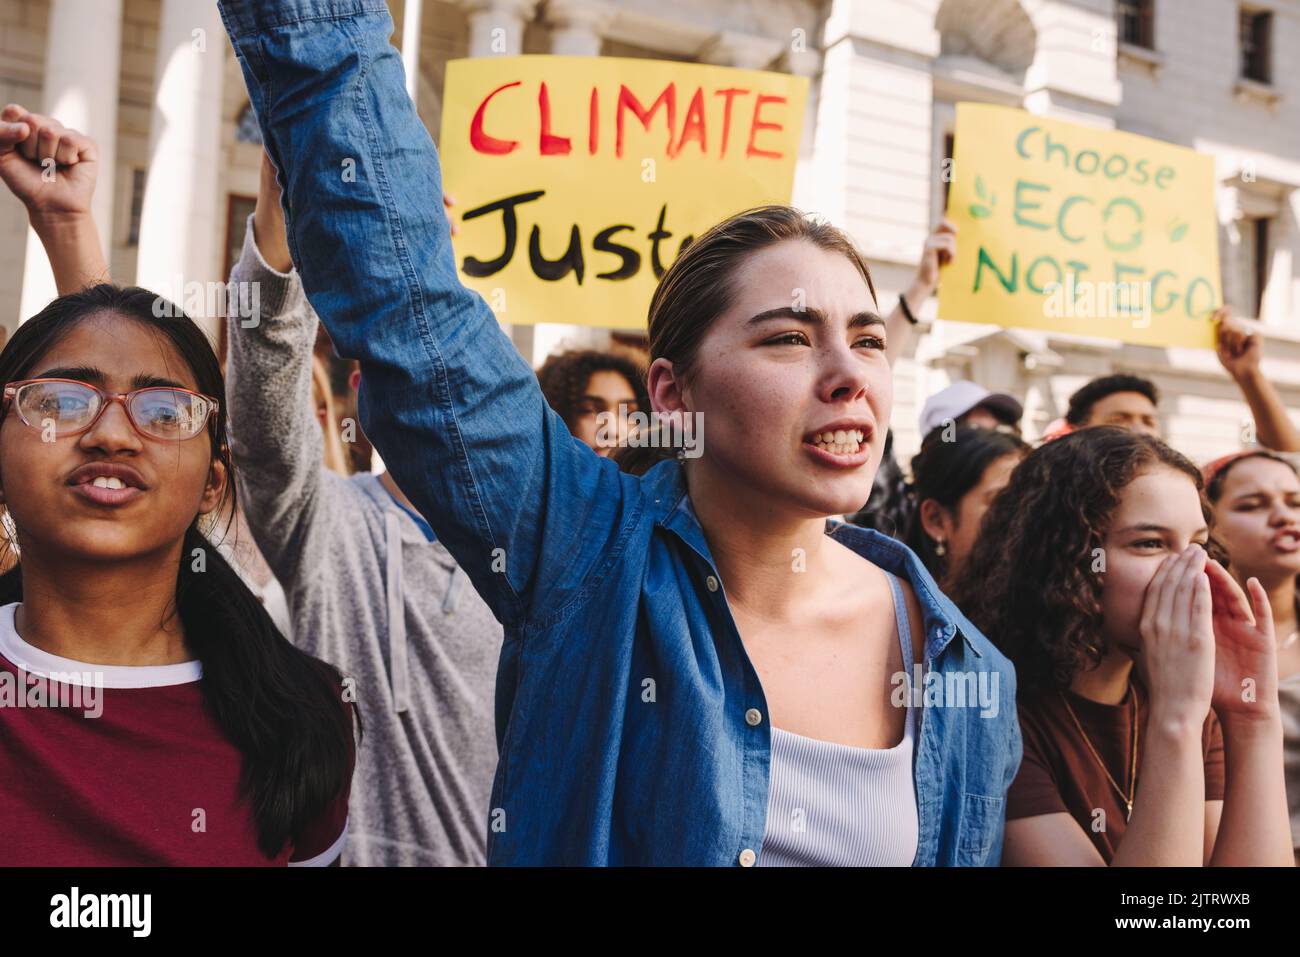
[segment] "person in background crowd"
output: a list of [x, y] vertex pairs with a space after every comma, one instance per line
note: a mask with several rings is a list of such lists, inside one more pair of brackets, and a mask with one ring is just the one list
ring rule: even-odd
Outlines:
[[926, 399], [919, 421], [920, 433], [923, 439], [928, 438], [935, 429], [940, 429], [950, 424], [988, 429], [1006, 429], [1018, 435], [1024, 410], [1021, 401], [1005, 393], [994, 393], [968, 380], [960, 380]]
[[[1001, 654], [949, 604], [910, 550], [875, 533], [825, 521], [865, 501], [879, 458], [893, 400], [887, 346], [866, 263], [843, 232], [786, 207], [764, 207], [734, 216], [700, 235], [668, 266], [650, 305], [652, 408], [675, 417], [702, 416], [709, 429], [699, 458], [663, 460], [643, 476], [630, 475], [574, 438], [482, 299], [460, 284], [441, 208], [438, 155], [406, 92], [390, 16], [363, 0], [335, 0], [325, 16], [284, 0], [220, 4], [268, 147], [286, 184], [294, 260], [340, 354], [361, 359], [363, 423], [385, 460], [507, 628], [496, 697], [502, 755], [493, 791], [489, 861], [521, 864], [986, 864], [996, 860], [1002, 826], [999, 803], [1019, 761], [1019, 735], [1010, 701], [1016, 680]], [[927, 708], [922, 736], [908, 677], [922, 661], [933, 676], [975, 673], [1000, 692], [986, 707]], [[366, 175], [341, 184], [332, 158], [345, 145]], [[790, 308], [795, 285], [808, 292], [805, 310]]]
[[[645, 384], [645, 372], [629, 359], [610, 353], [593, 350], [582, 350], [549, 355], [536, 374], [546, 401], [563, 419], [573, 435], [602, 456], [608, 456], [627, 436], [627, 416], [633, 412], [649, 413], [650, 406]], [[615, 432], [600, 442], [602, 416], [609, 416]]]
[[[900, 295], [898, 303], [886, 318], [887, 357], [892, 368], [895, 361], [904, 352], [919, 322], [917, 315], [938, 287], [942, 269], [956, 254], [956, 227], [944, 218], [926, 239], [917, 271], [908, 289]], [[851, 523], [876, 530], [893, 537], [901, 537], [908, 529], [911, 500], [906, 479], [893, 451], [893, 434], [891, 429], [887, 433], [881, 462], [876, 474], [867, 504], [847, 518]]]
[[201, 520], [237, 494], [226, 434], [220, 366], [203, 331], [177, 307], [146, 290], [100, 284], [81, 289], [81, 278], [105, 271], [94, 224], [81, 215], [98, 156], [88, 138], [10, 105], [0, 122], [0, 176], [30, 210], [62, 294], [15, 332], [0, 354], [0, 496], [22, 548], [19, 562], [0, 579], [0, 669], [22, 688], [41, 687], [48, 707], [0, 708], [0, 843], [5, 864], [60, 866], [321, 866], [337, 862], [347, 835], [347, 804], [354, 754], [354, 714], [343, 698], [339, 672], [292, 646], [200, 528]]
[[323, 462], [326, 468], [338, 475], [347, 476], [351, 474], [339, 427], [328, 370], [324, 361], [317, 355], [312, 356], [312, 396], [318, 422], [322, 430], [323, 446]]
[[[992, 505], [953, 597], [1014, 661], [1021, 684], [1019, 708], [1024, 735], [1024, 763], [1010, 791], [1003, 862], [1012, 865], [1291, 865], [1292, 857], [1282, 762], [1282, 729], [1277, 682], [1277, 652], [1268, 595], [1258, 579], [1249, 578], [1244, 591], [1208, 552], [1219, 552], [1209, 533], [1213, 518], [1203, 494], [1200, 473], [1186, 458], [1151, 436], [1115, 427], [1094, 427], [1068, 435], [1037, 449], [1023, 461]], [[1243, 695], [1246, 680], [1253, 683], [1254, 695]]]
[[1147, 379], [1126, 373], [1118, 373], [1091, 380], [1070, 396], [1064, 425], [1071, 431], [1094, 426], [1110, 425], [1161, 438], [1158, 410], [1158, 391], [1154, 383]]
[[367, 713], [368, 746], [358, 762], [348, 866], [483, 865], [489, 797], [497, 757], [492, 706], [503, 631], [466, 576], [389, 473], [345, 475], [323, 466], [319, 407], [313, 402], [313, 348], [319, 326], [290, 258], [275, 169], [264, 156], [258, 198], [233, 280], [259, 283], [264, 314], [256, 326], [231, 325], [228, 396], [235, 458], [244, 466], [243, 490], [253, 531], [289, 593], [299, 644], [338, 665], [357, 681], [358, 700], [372, 704]]
[[[266, 610], [282, 634], [290, 640], [294, 638], [292, 619], [286, 593], [257, 545], [246, 516], [242, 510], [231, 511], [235, 508], [234, 502], [226, 502], [219, 511], [210, 516], [202, 531], [212, 539], [224, 558], [236, 571], [257, 600]], [[218, 529], [229, 530], [219, 534]]]
[[1279, 693], [1284, 737], [1284, 759], [1293, 848], [1300, 864], [1300, 627], [1296, 581], [1300, 571], [1300, 482], [1295, 465], [1273, 452], [1259, 450], [1224, 457], [1205, 466], [1206, 491], [1215, 513], [1215, 532], [1230, 555], [1232, 571], [1239, 584], [1256, 577], [1269, 595], [1278, 650]]
[[[950, 426], [965, 426], [1007, 430], [1018, 433], [1024, 406], [1011, 395], [992, 392], [968, 380], [961, 380], [933, 395], [926, 401], [920, 419], [920, 431], [924, 442], [935, 430]], [[918, 552], [932, 572], [936, 569], [934, 546], [926, 530], [919, 525], [915, 507], [921, 500], [890, 455], [887, 462], [893, 467], [887, 486], [881, 490], [879, 475], [867, 507], [848, 519], [853, 523], [875, 528], [906, 541], [915, 551], [920, 544], [927, 550]], [[892, 430], [886, 444], [887, 453], [892, 445]], [[946, 455], [945, 460], [951, 465], [958, 461]], [[952, 436], [945, 433], [945, 439], [951, 441]]]
[[[1216, 355], [1239, 387], [1254, 416], [1260, 445], [1286, 451], [1300, 451], [1300, 431], [1294, 427], [1274, 386], [1260, 373], [1261, 339], [1253, 325], [1234, 317], [1229, 306], [1216, 309], [1211, 319], [1215, 332]], [[1042, 441], [1048, 442], [1081, 428], [1096, 425], [1114, 425], [1161, 437], [1158, 413], [1158, 390], [1150, 380], [1129, 374], [1116, 374], [1092, 380], [1070, 397], [1067, 416], [1054, 422], [1046, 429]]]
[[945, 589], [958, 577], [979, 532], [981, 520], [997, 493], [1007, 484], [1012, 471], [1029, 451], [1029, 446], [1016, 435], [998, 430], [958, 426], [950, 440], [941, 425], [932, 430], [911, 463], [913, 506], [906, 543], [923, 560], [933, 576]]

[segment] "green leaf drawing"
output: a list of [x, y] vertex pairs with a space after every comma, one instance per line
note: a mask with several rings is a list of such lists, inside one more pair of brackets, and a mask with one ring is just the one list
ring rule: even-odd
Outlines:
[[1171, 243], [1176, 243], [1182, 240], [1186, 235], [1189, 225], [1185, 222], [1180, 223], [1176, 220], [1170, 222], [1169, 227], [1169, 238]]
[[988, 193], [982, 179], [977, 176], [975, 186], [978, 197], [987, 203], [971, 203], [969, 209], [972, 219], [982, 219], [992, 217], [997, 201], [996, 194]]

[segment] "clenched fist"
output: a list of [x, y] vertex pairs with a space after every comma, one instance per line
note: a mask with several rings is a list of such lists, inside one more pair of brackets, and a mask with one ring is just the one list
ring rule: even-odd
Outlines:
[[97, 177], [98, 153], [96, 145], [88, 136], [67, 128], [52, 118], [30, 112], [21, 106], [12, 103], [0, 111], [0, 178], [14, 195], [24, 203], [33, 222], [40, 220], [52, 221], [89, 215]]

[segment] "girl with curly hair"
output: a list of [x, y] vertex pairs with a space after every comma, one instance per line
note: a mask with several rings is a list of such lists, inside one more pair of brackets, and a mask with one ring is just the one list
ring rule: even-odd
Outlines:
[[1279, 692], [1283, 725], [1284, 761], [1293, 848], [1300, 849], [1300, 624], [1298, 618], [1297, 576], [1300, 572], [1300, 478], [1292, 462], [1268, 450], [1254, 450], [1219, 459], [1204, 468], [1207, 495], [1214, 509], [1216, 533], [1232, 558], [1232, 571], [1239, 582], [1252, 575], [1262, 583], [1269, 596], [1278, 646]]
[[1180, 454], [1150, 437], [1108, 426], [1074, 433], [1040, 448], [1025, 459], [990, 509], [953, 598], [1016, 664], [1021, 692], [1018, 706], [1024, 738], [1024, 762], [1010, 790], [1003, 860], [1010, 865], [1288, 865], [1292, 863], [1283, 779], [1276, 650], [1269, 597], [1257, 577], [1246, 580], [1247, 595], [1214, 557], [1220, 547], [1210, 536], [1212, 517], [1198, 470]]
[[[602, 456], [608, 456], [626, 434], [628, 414], [650, 411], [644, 372], [631, 359], [611, 353], [594, 350], [581, 350], [550, 355], [536, 373], [546, 401], [561, 417], [572, 434]], [[601, 441], [602, 415], [613, 416], [618, 430], [606, 441]]]

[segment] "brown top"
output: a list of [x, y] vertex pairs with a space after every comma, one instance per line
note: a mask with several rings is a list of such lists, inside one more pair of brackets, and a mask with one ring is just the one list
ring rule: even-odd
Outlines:
[[[1061, 695], [1054, 693], [1022, 700], [1018, 710], [1024, 745], [1023, 763], [1008, 793], [1007, 820], [1064, 812], [1069, 813], [1087, 833], [1108, 865], [1126, 830], [1126, 806], [1089, 749], [1066, 708]], [[1128, 695], [1120, 705], [1104, 705], [1065, 691], [1071, 708], [1114, 781], [1129, 794], [1130, 781], [1133, 705]], [[1203, 745], [1207, 802], [1223, 798], [1224, 766], [1222, 731], [1212, 710], [1203, 727]], [[1140, 781], [1149, 701], [1144, 690], [1134, 681], [1139, 706], [1138, 777]]]

